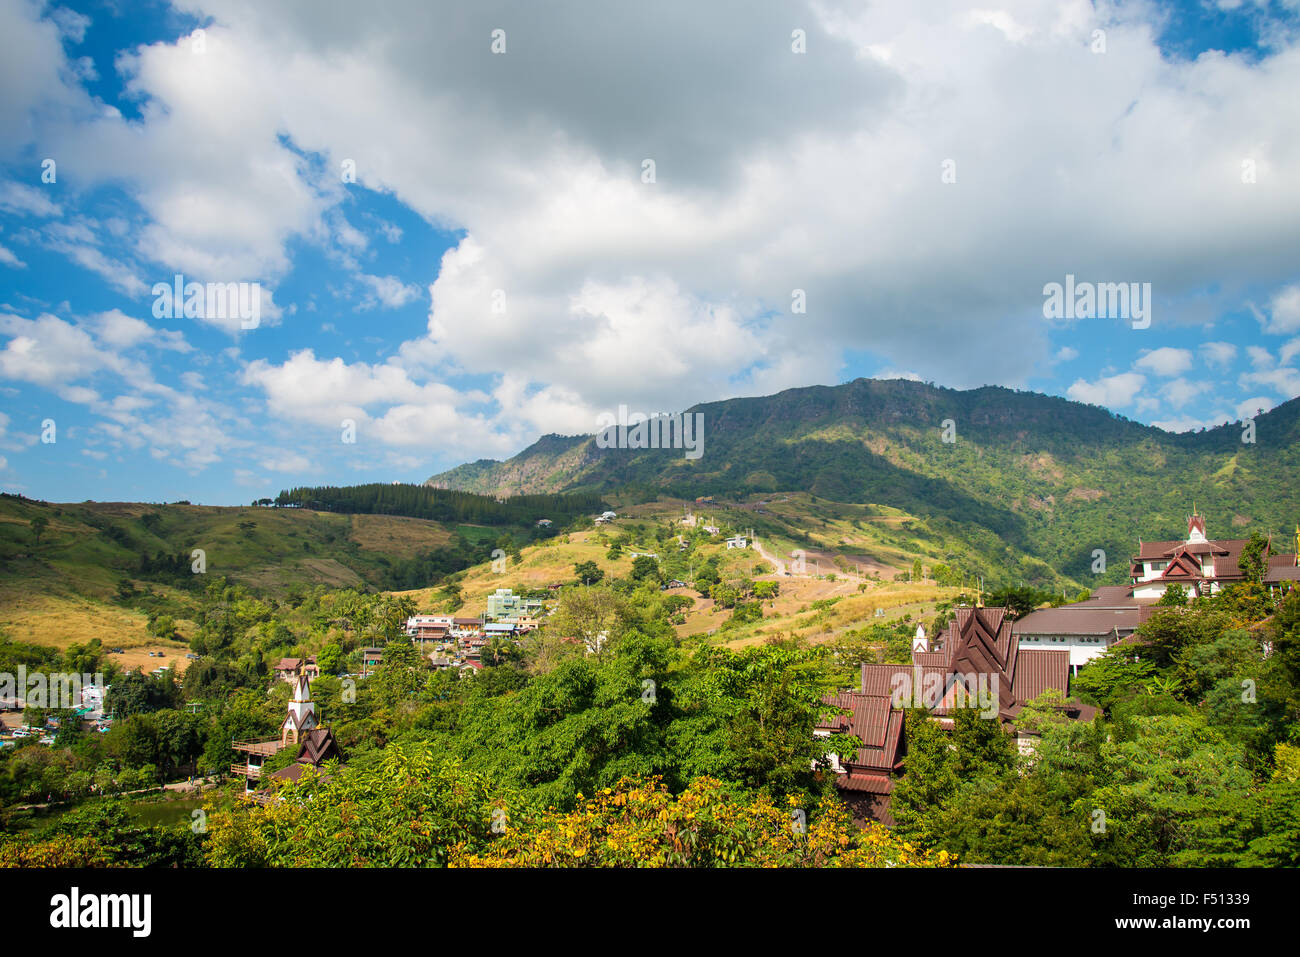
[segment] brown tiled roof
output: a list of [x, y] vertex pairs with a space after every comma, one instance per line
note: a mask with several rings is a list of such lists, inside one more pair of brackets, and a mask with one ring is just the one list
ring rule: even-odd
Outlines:
[[1133, 586], [1125, 585], [1118, 585], [1114, 586], [1101, 586], [1095, 589], [1085, 602], [1074, 604], [1097, 603], [1108, 605], [1116, 605], [1135, 604], [1138, 600], [1133, 598], [1132, 593]]
[[[861, 679], [861, 693], [892, 698], [897, 687], [905, 689], [915, 683], [915, 666], [903, 664], [864, 664], [860, 667]], [[931, 674], [938, 674], [945, 679], [949, 671], [945, 662], [921, 665], [921, 682], [926, 682]], [[905, 676], [907, 680], [906, 685], [894, 679], [899, 675]]]
[[976, 607], [957, 610], [953, 623], [953, 630], [957, 637], [952, 649], [950, 669], [955, 675], [970, 676], [978, 683], [981, 679], [989, 682], [996, 674], [998, 681], [999, 711], [1004, 718], [1013, 716], [1017, 709], [1017, 702], [1012, 691], [1018, 651], [1018, 638], [1013, 634], [1004, 608], [991, 609]]
[[294, 762], [283, 768], [267, 776], [272, 779], [281, 780], [296, 781], [301, 777], [306, 765]]
[[893, 769], [897, 763], [903, 716], [902, 712], [892, 708], [889, 696], [846, 692], [823, 699], [831, 706], [848, 710], [850, 714], [834, 716], [819, 725], [819, 729], [856, 735], [862, 743], [855, 757], [842, 762], [851, 768], [867, 768], [886, 772]]
[[1214, 540], [1204, 545], [1198, 543], [1192, 544], [1182, 541], [1141, 542], [1138, 556], [1132, 560], [1136, 562], [1171, 559], [1180, 554], [1202, 554], [1212, 550], [1215, 557], [1215, 579], [1230, 579], [1243, 577], [1239, 564], [1240, 555], [1250, 539], [1231, 539], [1229, 540]]
[[312, 764], [318, 766], [328, 760], [340, 757], [341, 753], [331, 731], [325, 728], [319, 728], [303, 733], [296, 761]]
[[1023, 649], [1019, 652], [1012, 690], [1015, 698], [1022, 702], [1030, 701], [1049, 688], [1055, 688], [1065, 693], [1068, 689], [1069, 671], [1070, 667], [1069, 652], [1065, 650]]
[[301, 664], [301, 659], [284, 657], [276, 666], [274, 670], [297, 670]]
[[893, 789], [893, 780], [888, 774], [868, 772], [851, 771], [845, 774], [838, 775], [835, 782], [837, 787], [844, 790], [881, 794], [890, 794]]
[[883, 743], [888, 721], [889, 701], [887, 697], [845, 692], [826, 699], [827, 703], [836, 708], [849, 710], [849, 714], [834, 716], [830, 723], [819, 726], [856, 736], [868, 747], [880, 747]]
[[1118, 608], [1096, 607], [1100, 603], [1090, 600], [1079, 603], [1035, 611], [1016, 621], [1011, 627], [1016, 635], [1105, 635], [1115, 632], [1122, 634], [1136, 628], [1139, 622], [1140, 607], [1135, 601], [1131, 606]]

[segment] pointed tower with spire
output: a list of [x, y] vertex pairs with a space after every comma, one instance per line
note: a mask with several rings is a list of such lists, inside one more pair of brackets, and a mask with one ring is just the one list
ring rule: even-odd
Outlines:
[[288, 704], [287, 715], [281, 727], [281, 745], [297, 744], [305, 733], [316, 728], [318, 724], [317, 706], [311, 697], [310, 682], [306, 674], [300, 674], [295, 678], [293, 695]]

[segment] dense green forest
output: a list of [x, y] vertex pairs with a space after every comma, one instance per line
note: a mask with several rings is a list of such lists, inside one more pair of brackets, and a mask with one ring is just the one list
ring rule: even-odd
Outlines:
[[365, 485], [340, 487], [300, 487], [280, 492], [273, 503], [278, 507], [302, 507], [316, 510], [354, 514], [375, 514], [398, 515], [451, 523], [465, 523], [497, 526], [530, 524], [547, 518], [557, 527], [577, 517], [602, 512], [606, 507], [599, 495], [593, 493], [520, 495], [504, 499], [461, 491], [398, 483], [373, 483]]

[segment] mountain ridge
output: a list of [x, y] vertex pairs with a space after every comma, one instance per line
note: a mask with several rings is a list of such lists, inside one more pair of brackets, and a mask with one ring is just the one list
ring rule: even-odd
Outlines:
[[1300, 465], [1300, 399], [1293, 399], [1255, 418], [1255, 443], [1244, 443], [1240, 422], [1199, 432], [1169, 433], [1098, 407], [1054, 396], [993, 386], [956, 390], [908, 380], [857, 380], [837, 386], [798, 387], [772, 395], [711, 401], [684, 410], [704, 414], [704, 453], [693, 462], [677, 450], [598, 448], [595, 436], [547, 435], [506, 461], [481, 460], [431, 476], [428, 483], [493, 495], [569, 491], [616, 492], [633, 501], [711, 496], [737, 499], [780, 491], [804, 491], [827, 501], [896, 507], [930, 524], [936, 537], [982, 540], [979, 550], [991, 558], [1002, 548], [1044, 561], [1072, 580], [1091, 580], [1094, 549], [1105, 550], [1111, 568], [1124, 565], [1138, 537], [1178, 537], [1193, 501], [1210, 510], [1211, 535], [1225, 538], [1255, 530], [1284, 535], [1300, 516], [1293, 476]]

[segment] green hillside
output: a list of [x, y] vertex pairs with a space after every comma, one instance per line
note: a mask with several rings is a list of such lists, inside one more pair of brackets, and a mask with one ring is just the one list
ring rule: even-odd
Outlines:
[[[182, 639], [192, 628], [204, 584], [219, 576], [251, 586], [257, 593], [275, 596], [318, 585], [374, 589], [419, 587], [486, 557], [502, 534], [528, 538], [523, 527], [458, 525], [396, 515], [327, 513], [302, 508], [212, 507], [186, 504], [104, 503], [58, 504], [0, 495], [0, 632], [14, 639], [58, 646], [95, 637], [126, 647], [151, 641], [145, 630], [149, 617], [161, 614], [176, 619]], [[204, 573], [194, 572], [194, 549], [203, 550]]]
[[[590, 490], [632, 501], [709, 496], [740, 503], [806, 492], [834, 513], [840, 505], [868, 505], [895, 512], [896, 526], [864, 536], [940, 560], [969, 561], [993, 581], [1074, 582], [1123, 581], [1137, 538], [1170, 538], [1185, 534], [1185, 518], [1193, 502], [1208, 517], [1211, 536], [1243, 537], [1253, 529], [1288, 540], [1300, 512], [1295, 475], [1300, 463], [1300, 400], [1293, 400], [1257, 418], [1255, 444], [1242, 444], [1240, 425], [1175, 435], [1116, 416], [1106, 410], [1049, 396], [994, 387], [960, 391], [910, 381], [861, 379], [840, 386], [792, 389], [770, 397], [725, 400], [690, 408], [704, 415], [704, 455], [689, 461], [680, 450], [599, 449], [594, 437], [547, 437], [504, 463], [479, 462], [432, 476], [429, 485], [498, 495]], [[1097, 577], [1092, 570], [1095, 549], [1106, 551], [1107, 573]], [[944, 420], [952, 420], [956, 441], [943, 442]]]

